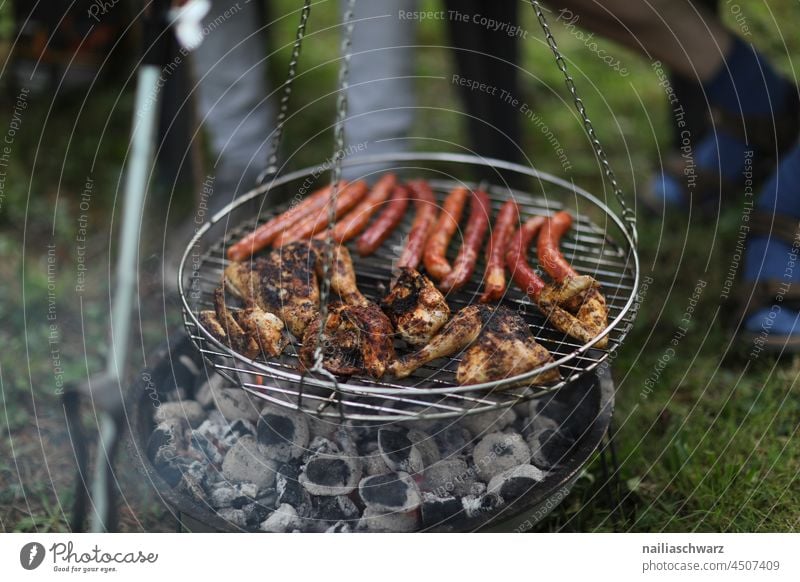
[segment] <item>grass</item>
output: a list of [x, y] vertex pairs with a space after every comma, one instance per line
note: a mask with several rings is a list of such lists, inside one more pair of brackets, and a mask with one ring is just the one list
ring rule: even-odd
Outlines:
[[[604, 478], [599, 461], [588, 466], [570, 497], [538, 528], [545, 531], [792, 531], [798, 529], [800, 442], [799, 358], [749, 357], [730, 343], [733, 305], [721, 295], [740, 219], [735, 198], [724, 213], [710, 222], [676, 215], [661, 219], [639, 216], [641, 274], [652, 278], [635, 327], [613, 368], [618, 385], [615, 419], [622, 510], [612, 513], [601, 488]], [[105, 354], [112, 238], [119, 210], [117, 196], [131, 113], [131, 84], [115, 78], [92, 89], [90, 106], [82, 106], [83, 94], [38, 95], [32, 98], [13, 146], [0, 214], [0, 275], [4, 291], [0, 309], [0, 433], [0, 527], [6, 531], [58, 531], [66, 528], [71, 491], [71, 450], [65, 432], [50, 339], [49, 302], [55, 296], [60, 363], [65, 378], [80, 379], [101, 366]], [[626, 78], [618, 75], [561, 26], [554, 28], [604, 145], [630, 199], [668, 149], [670, 121], [663, 93], [650, 63], [613, 44], [599, 42], [631, 72]], [[560, 76], [528, 10], [522, 11], [529, 38], [523, 43], [524, 97], [560, 140], [573, 164], [570, 178], [590, 190], [601, 191], [598, 168], [565, 93]], [[176, 222], [191, 203], [183, 190], [160, 186], [148, 203], [145, 226], [149, 235], [141, 247], [140, 313], [131, 369], [146, 366], [146, 356], [178, 322], [177, 306], [159, 296], [156, 271], [165, 222]], [[800, 17], [800, 7], [790, 2], [778, 5], [741, 1], [756, 43], [789, 75], [800, 50], [800, 39], [785, 28]], [[458, 101], [447, 81], [418, 82], [422, 105], [414, 134], [464, 143], [464, 130], [458, 115], [440, 112]], [[125, 490], [122, 527], [127, 530], [167, 530], [173, 527], [168, 512], [123, 462]], [[305, 109], [302, 122], [287, 132], [287, 151], [297, 151], [294, 168], [318, 161], [332, 148], [329, 134], [299, 148], [312, 133], [330, 123], [334, 103], [329, 97]], [[84, 294], [75, 293], [75, 254], [80, 196], [88, 175], [96, 182], [89, 212], [88, 281]], [[523, 119], [524, 147], [538, 168], [561, 175], [561, 165], [539, 130]], [[297, 107], [309, 104], [335, 84], [335, 66], [326, 65], [297, 79]], [[327, 62], [336, 43], [335, 31], [322, 32], [304, 46], [304, 66]], [[447, 75], [451, 65], [446, 49], [422, 50], [417, 65], [420, 75]], [[688, 331], [664, 366], [659, 366], [699, 283], [703, 283]], [[420, 44], [444, 45], [442, 23], [425, 22], [418, 33]], [[332, 3], [315, 8], [311, 28], [320, 30], [336, 21]], [[287, 19], [275, 33], [275, 47], [289, 43], [293, 31]], [[55, 244], [57, 269], [48, 279], [47, 244]], [[13, 100], [6, 99], [0, 112], [0, 133], [11, 116]], [[286, 51], [281, 51], [271, 73], [278, 79], [285, 70]], [[274, 10], [279, 15], [292, 4], [284, 0]]]

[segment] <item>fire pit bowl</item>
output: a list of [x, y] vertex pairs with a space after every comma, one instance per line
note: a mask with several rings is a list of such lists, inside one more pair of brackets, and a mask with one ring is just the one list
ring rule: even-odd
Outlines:
[[511, 408], [454, 419], [421, 421], [402, 424], [346, 421], [344, 425], [264, 402], [231, 385], [207, 366], [186, 334], [178, 333], [153, 355], [151, 368], [141, 372], [130, 389], [132, 417], [129, 446], [158, 497], [175, 512], [179, 526], [189, 531], [352, 532], [468, 531], [528, 529], [566, 498], [582, 469], [600, 447], [610, 423], [614, 401], [614, 386], [605, 365], [552, 394]]

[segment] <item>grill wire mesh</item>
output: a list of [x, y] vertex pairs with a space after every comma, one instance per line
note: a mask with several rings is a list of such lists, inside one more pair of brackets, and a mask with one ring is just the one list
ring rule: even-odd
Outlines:
[[[632, 244], [621, 245], [605, 234], [609, 226], [621, 225], [619, 221], [608, 221], [611, 212], [603, 203], [587, 204], [584, 199], [575, 204], [575, 189], [557, 179], [536, 172], [537, 177], [557, 182], [556, 186], [545, 184], [542, 197], [505, 186], [487, 186], [494, 216], [510, 194], [517, 200], [523, 220], [532, 215], [548, 215], [563, 208], [562, 200], [573, 203], [574, 228], [562, 239], [561, 249], [567, 259], [580, 274], [590, 275], [598, 280], [608, 303], [610, 327], [608, 347], [602, 350], [590, 349], [553, 328], [527, 297], [512, 282], [501, 303], [521, 315], [537, 339], [559, 362], [562, 381], [534, 388], [507, 387], [499, 383], [489, 388], [474, 389], [456, 384], [455, 373], [460, 361], [460, 354], [432, 362], [420, 368], [409, 378], [397, 379], [388, 375], [379, 380], [364, 376], [341, 378], [335, 391], [326, 380], [308, 377], [302, 380], [297, 357], [300, 343], [293, 341], [279, 358], [249, 360], [220, 343], [201, 327], [197, 317], [200, 310], [213, 309], [213, 291], [220, 283], [227, 260], [224, 255], [228, 246], [287, 208], [286, 204], [277, 206], [232, 226], [226, 223], [224, 235], [208, 243], [207, 251], [194, 257], [190, 292], [184, 282], [182, 263], [180, 289], [184, 304], [184, 321], [193, 343], [222, 375], [254, 395], [277, 404], [326, 417], [385, 422], [455, 417], [495, 410], [552, 392], [594, 369], [617, 351], [634, 320], [638, 262]], [[362, 258], [353, 250], [355, 239], [349, 243], [360, 291], [369, 299], [377, 302], [388, 290], [392, 266], [404, 244], [414, 213], [411, 206], [404, 221], [373, 256]], [[482, 276], [485, 265], [482, 255], [472, 279], [462, 290], [446, 296], [452, 312], [477, 301], [482, 291]], [[478, 187], [476, 183], [437, 179], [428, 179], [439, 201], [456, 185]], [[402, 180], [420, 176], [411, 167], [405, 172], [392, 168]], [[448, 255], [452, 258], [461, 242], [459, 233], [454, 236]], [[535, 242], [529, 254], [529, 262], [537, 268]], [[573, 191], [571, 197], [551, 194], [566, 187]], [[217, 216], [215, 222], [229, 221], [230, 216]]]

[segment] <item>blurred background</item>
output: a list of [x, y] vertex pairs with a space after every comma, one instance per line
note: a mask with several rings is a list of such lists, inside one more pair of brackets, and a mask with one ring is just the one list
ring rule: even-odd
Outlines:
[[[0, 154], [0, 396], [0, 528], [4, 531], [62, 531], [67, 528], [75, 455], [68, 437], [60, 395], [66, 380], [81, 380], [104, 365], [108, 341], [109, 293], [133, 107], [139, 31], [134, 3], [120, 0], [95, 4], [103, 18], [92, 18], [92, 2], [0, 3], [0, 133], [7, 137]], [[746, 364], [731, 348], [725, 328], [712, 317], [719, 300], [715, 292], [702, 295], [688, 334], [647, 395], [642, 390], [672, 336], [699, 280], [720, 289], [739, 225], [739, 213], [732, 209], [709, 228], [680, 217], [652, 218], [640, 215], [642, 276], [654, 280], [643, 301], [637, 325], [614, 365], [617, 393], [618, 454], [628, 510], [622, 518], [609, 519], [609, 508], [597, 502], [600, 468], [595, 462], [582, 474], [575, 491], [538, 529], [545, 531], [635, 530], [784, 531], [798, 529], [800, 452], [796, 435], [800, 422], [799, 359], [763, 356]], [[165, 256], [186, 244], [184, 224], [191, 217], [211, 163], [207, 137], [198, 128], [191, 70], [179, 59], [163, 90], [158, 159], [143, 217], [136, 321], [130, 375], [147, 365], [147, 356], [182, 323], [176, 297], [161, 283]], [[589, 47], [581, 30], [558, 21], [553, 26], [606, 149], [629, 197], [647, 178], [673, 141], [671, 115], [656, 68], [620, 46], [596, 38], [591, 40], [626, 71], [624, 76]], [[592, 191], [601, 186], [597, 165], [530, 8], [523, 2], [521, 13], [521, 93], [538, 117], [520, 117], [522, 146], [537, 168], [565, 177]], [[335, 108], [336, 62], [329, 62], [339, 44], [338, 2], [315, 3], [300, 68], [295, 90], [293, 108], [305, 108], [302, 117], [287, 126], [285, 150], [292, 152], [291, 169], [319, 163], [333, 151], [331, 124]], [[419, 109], [413, 134], [442, 140], [427, 149], [458, 151], [468, 134], [459, 93], [449, 79], [455, 67], [442, 21], [419, 22], [415, 85]], [[738, 30], [744, 13], [753, 43], [794, 79], [793, 61], [800, 55], [800, 3], [739, 0], [736, 10], [720, 1], [722, 17]], [[134, 465], [123, 458], [119, 464], [122, 493], [121, 528], [126, 531], [170, 531], [175, 525]], [[266, 4], [269, 51], [277, 51], [268, 68], [272, 88], [282, 83], [295, 30], [295, 1], [275, 0]], [[83, 421], [89, 434], [96, 425], [96, 415], [87, 410]], [[555, 151], [552, 135], [568, 155], [568, 170]], [[437, 1], [425, 0], [420, 10], [441, 10]]]

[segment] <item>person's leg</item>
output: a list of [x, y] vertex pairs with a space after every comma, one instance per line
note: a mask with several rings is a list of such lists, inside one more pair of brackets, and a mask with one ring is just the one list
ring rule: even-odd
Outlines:
[[209, 203], [210, 209], [215, 210], [230, 202], [235, 196], [252, 188], [259, 173], [266, 167], [269, 135], [274, 121], [274, 113], [267, 100], [267, 68], [261, 16], [257, 2], [236, 3], [231, 0], [212, 0], [212, 7], [203, 24], [208, 33], [199, 47], [191, 55], [194, 74], [196, 78], [198, 114], [207, 132], [213, 156], [214, 192]]
[[[686, 0], [610, 0], [600, 3], [596, 0], [559, 0], [560, 4], [578, 16], [579, 24], [603, 33], [658, 61], [679, 75], [698, 82], [707, 100], [707, 109], [714, 112], [714, 130], [681, 156], [668, 160], [663, 172], [643, 191], [648, 207], [662, 211], [669, 205], [685, 206], [692, 200], [707, 209], [713, 209], [729, 189], [740, 188], [745, 161], [752, 151], [756, 159], [755, 168], [759, 168], [763, 160], [773, 159], [790, 147], [798, 130], [797, 97], [795, 88], [782, 77], [758, 51], [726, 30], [718, 18]], [[693, 135], [684, 133], [691, 144]]]
[[[670, 71], [669, 80], [678, 102], [682, 104], [686, 113], [684, 126], [680, 127], [672, 121], [673, 115], [670, 111], [670, 120], [673, 136], [672, 141], [674, 150], [679, 150], [683, 139], [681, 134], [687, 129], [693, 145], [697, 143], [705, 136], [708, 129], [708, 108], [706, 98], [701, 84], [697, 80]], [[694, 4], [709, 13], [719, 17], [719, 0], [692, 0]]]
[[461, 97], [466, 107], [468, 129], [471, 149], [478, 155], [519, 162], [523, 159], [520, 149], [520, 111], [501, 97], [503, 90], [514, 99], [521, 99], [516, 68], [518, 61], [518, 2], [502, 2], [488, 3], [477, 0], [444, 0], [450, 16], [447, 20], [454, 57], [460, 76], [483, 83], [496, 89], [491, 92], [477, 91], [461, 86]]
[[673, 72], [705, 82], [718, 72], [733, 44], [733, 37], [718, 19], [700, 7], [695, 6], [688, 0], [550, 0], [550, 4], [561, 10], [568, 10], [578, 17], [575, 24], [594, 31], [640, 52], [654, 60], [659, 60]]
[[[400, 11], [409, 12], [415, 9], [417, 0], [372, 0], [356, 2], [354, 16], [355, 21], [352, 40], [352, 54], [349, 71], [348, 120], [345, 127], [346, 151], [349, 157], [355, 157], [408, 151], [412, 146], [407, 138], [414, 120], [414, 62], [416, 21], [397, 17]], [[344, 177], [352, 179], [368, 173], [380, 172], [384, 167], [359, 166], [344, 170]]]
[[756, 209], [751, 220], [750, 236], [745, 253], [743, 284], [740, 295], [749, 315], [744, 320], [744, 329], [776, 347], [781, 347], [787, 339], [797, 338], [794, 343], [800, 342], [800, 327], [798, 320], [800, 316], [800, 269], [798, 259], [800, 252], [800, 143], [783, 157], [777, 170], [765, 183], [756, 202]]

